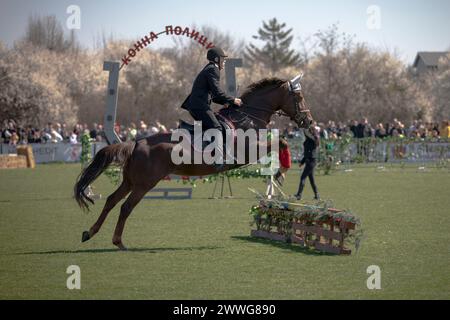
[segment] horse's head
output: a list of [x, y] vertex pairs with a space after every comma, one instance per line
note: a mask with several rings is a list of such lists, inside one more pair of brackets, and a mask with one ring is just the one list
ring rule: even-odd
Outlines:
[[285, 88], [288, 92], [287, 97], [284, 102], [280, 109], [288, 116], [301, 128], [309, 128], [313, 121], [310, 111], [306, 104], [302, 89], [301, 82], [303, 75], [302, 73], [291, 80], [286, 82]]
[[242, 109], [251, 117], [267, 124], [273, 114], [279, 111], [293, 120], [301, 128], [309, 128], [313, 121], [311, 114], [306, 105], [300, 81], [303, 75], [300, 75], [289, 81], [276, 78], [266, 78], [254, 83], [250, 85], [241, 97], [244, 104]]

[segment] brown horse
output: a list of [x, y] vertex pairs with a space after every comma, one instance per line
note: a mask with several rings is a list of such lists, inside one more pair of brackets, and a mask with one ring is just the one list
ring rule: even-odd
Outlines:
[[[217, 166], [204, 164], [185, 164], [175, 165], [171, 159], [171, 152], [176, 143], [171, 141], [171, 133], [162, 133], [134, 142], [128, 142], [108, 146], [100, 150], [89, 165], [82, 172], [78, 178], [74, 188], [75, 199], [81, 208], [88, 209], [88, 202], [95, 203], [85, 193], [85, 189], [110, 165], [114, 163], [122, 166], [123, 174], [123, 181], [116, 191], [109, 196], [103, 209], [98, 219], [89, 231], [83, 232], [82, 241], [86, 241], [93, 237], [100, 229], [108, 214], [121, 199], [130, 194], [121, 207], [119, 217], [112, 240], [113, 244], [123, 250], [127, 249], [122, 242], [122, 235], [126, 220], [134, 208], [141, 200], [147, 192], [156, 186], [158, 182], [168, 175], [173, 174], [187, 176], [203, 176], [219, 172]], [[278, 111], [291, 118], [299, 127], [308, 128], [312, 122], [312, 117], [306, 106], [305, 100], [299, 82], [301, 77], [297, 77], [293, 80], [287, 81], [276, 78], [264, 79], [249, 86], [247, 90], [242, 96], [243, 105], [239, 108], [233, 107], [221, 109], [220, 114], [233, 122], [236, 128], [249, 129], [265, 129], [270, 121], [271, 117]], [[240, 166], [234, 164], [225, 166], [219, 171], [225, 171]]]

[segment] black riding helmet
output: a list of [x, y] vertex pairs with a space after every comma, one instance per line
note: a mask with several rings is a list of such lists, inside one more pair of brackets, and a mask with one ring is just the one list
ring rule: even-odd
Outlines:
[[207, 59], [215, 63], [219, 63], [220, 57], [226, 58], [227, 57], [228, 57], [223, 50], [219, 47], [215, 47], [213, 48], [208, 50], [207, 55]]

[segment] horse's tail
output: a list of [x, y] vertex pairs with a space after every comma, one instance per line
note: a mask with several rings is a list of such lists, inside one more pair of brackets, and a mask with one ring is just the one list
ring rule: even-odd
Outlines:
[[105, 147], [98, 152], [90, 163], [81, 173], [78, 177], [74, 189], [74, 197], [80, 207], [84, 210], [89, 210], [89, 203], [94, 204], [94, 201], [89, 196], [85, 194], [85, 190], [93, 181], [97, 179], [106, 168], [114, 162], [122, 167], [124, 167], [131, 156], [135, 146], [135, 142], [124, 143], [116, 144]]

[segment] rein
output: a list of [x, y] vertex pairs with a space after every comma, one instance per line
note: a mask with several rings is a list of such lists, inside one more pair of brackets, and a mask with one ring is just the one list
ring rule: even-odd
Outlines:
[[[282, 110], [280, 110], [273, 112], [273, 110], [269, 110], [259, 107], [254, 106], [244, 103], [241, 106], [246, 108], [260, 111], [265, 112], [271, 115], [276, 114], [279, 116], [285, 116], [296, 122], [299, 125], [303, 123], [307, 117], [310, 110], [308, 109], [302, 110], [300, 106], [300, 102], [297, 96], [294, 94], [295, 111], [295, 115], [292, 117]], [[236, 108], [235, 111], [245, 116], [242, 119], [236, 122], [243, 122], [247, 118], [252, 118], [261, 122], [262, 123], [267, 124], [267, 122], [263, 119], [250, 114], [244, 112]], [[290, 83], [289, 84], [290, 86], [289, 95], [293, 95], [293, 90]], [[277, 89], [282, 86], [278, 86], [272, 89]]]
[[[244, 116], [239, 122], [243, 122], [244, 120], [249, 118], [249, 117], [259, 121], [262, 123], [267, 125], [267, 121], [263, 119], [240, 110], [237, 108], [234, 110]], [[269, 110], [262, 108], [254, 106], [244, 103], [242, 103], [241, 107], [244, 107], [250, 109], [261, 111], [265, 112], [271, 115], [274, 114], [278, 114], [278, 111], [274, 112], [271, 110]], [[282, 86], [277, 86], [270, 90], [274, 90], [277, 89]]]
[[[252, 118], [261, 122], [262, 123], [267, 125], [267, 122], [263, 119], [239, 110], [239, 108], [234, 108], [233, 110], [238, 113], [244, 116], [241, 119], [237, 120], [238, 119], [233, 119], [231, 115], [228, 115], [228, 118], [233, 122], [240, 123], [245, 121], [246, 119], [251, 118]], [[263, 111], [268, 111], [264, 109], [259, 109]], [[244, 106], [244, 105], [245, 104], [241, 105]], [[257, 108], [255, 107], [254, 107], [255, 109]], [[248, 107], [250, 107], [249, 105]], [[252, 106], [251, 108], [253, 108]]]
[[[237, 112], [245, 116], [243, 118], [240, 122], [245, 121], [243, 120], [249, 117], [250, 117], [263, 123], [267, 125], [267, 122], [263, 119], [250, 114], [246, 113], [245, 112], [238, 109], [236, 109]], [[255, 107], [252, 107], [247, 105], [247, 108], [251, 108], [252, 109], [264, 111], [271, 114], [273, 113], [267, 110]], [[243, 103], [242, 106], [245, 106]]]

